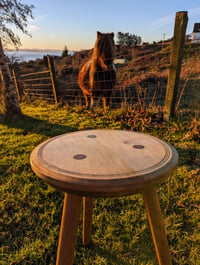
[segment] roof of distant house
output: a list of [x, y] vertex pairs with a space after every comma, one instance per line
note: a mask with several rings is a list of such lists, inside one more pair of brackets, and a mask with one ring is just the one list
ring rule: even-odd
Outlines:
[[193, 32], [200, 32], [200, 23], [195, 23], [194, 25]]

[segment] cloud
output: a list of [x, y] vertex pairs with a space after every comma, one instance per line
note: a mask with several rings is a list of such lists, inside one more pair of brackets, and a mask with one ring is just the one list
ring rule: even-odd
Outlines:
[[170, 14], [170, 15], [162, 17], [152, 23], [153, 29], [156, 30], [165, 26], [168, 25], [172, 24], [174, 21], [174, 14]]
[[36, 25], [29, 25], [28, 27], [29, 31], [34, 32], [40, 30], [40, 28]]
[[[175, 19], [175, 14], [168, 14], [170, 15], [166, 16], [160, 18], [152, 23], [152, 26], [155, 28], [153, 29], [158, 29], [164, 26], [169, 25], [173, 23], [174, 23]], [[193, 17], [200, 16], [200, 7], [196, 7], [196, 8], [189, 9], [188, 11], [188, 15], [190, 18]]]
[[40, 27], [36, 24], [40, 24], [40, 21], [44, 20], [48, 17], [50, 16], [47, 14], [42, 14], [44, 15], [40, 15], [34, 18], [35, 19], [29, 18], [28, 21], [29, 25], [28, 26], [28, 30], [31, 32], [35, 32], [40, 30]]
[[[157, 30], [163, 27], [174, 23], [175, 19], [175, 14], [170, 14], [167, 16], [165, 16], [158, 19], [152, 23], [153, 30]], [[196, 8], [189, 9], [188, 12], [188, 17], [190, 18], [198, 16], [200, 16], [200, 7], [196, 7]]]
[[193, 17], [198, 16], [200, 15], [200, 7], [196, 7], [198, 8], [193, 8], [188, 10], [188, 13], [189, 17]]
[[49, 15], [48, 14], [45, 14], [37, 16], [32, 19], [33, 18], [28, 18], [28, 22], [31, 23], [33, 23], [33, 21], [36, 23], [45, 19], [49, 17]]
[[49, 15], [47, 14], [43, 14], [43, 15], [38, 16], [35, 18], [35, 22], [36, 20], [37, 22], [45, 19], [49, 17]]

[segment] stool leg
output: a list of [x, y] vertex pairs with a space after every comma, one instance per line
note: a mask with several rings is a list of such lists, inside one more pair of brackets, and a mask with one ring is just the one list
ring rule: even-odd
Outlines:
[[87, 197], [83, 197], [83, 244], [84, 246], [88, 246], [90, 244], [91, 240], [92, 221], [93, 203], [93, 198]]
[[65, 193], [65, 197], [64, 202], [62, 219], [60, 231], [59, 241], [57, 254], [57, 258], [56, 265], [69, 265], [73, 264], [74, 254], [76, 239], [77, 231], [81, 209], [82, 197]]
[[151, 187], [147, 190], [146, 190], [142, 193], [144, 202], [145, 205], [148, 218], [153, 239], [157, 256], [159, 264], [160, 265], [172, 265], [171, 257], [170, 255], [168, 243], [163, 219], [157, 194], [157, 193], [154, 187]]

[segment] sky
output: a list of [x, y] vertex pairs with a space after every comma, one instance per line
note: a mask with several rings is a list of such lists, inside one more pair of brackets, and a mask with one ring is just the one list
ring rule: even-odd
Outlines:
[[125, 32], [141, 36], [143, 42], [150, 42], [163, 40], [163, 38], [168, 39], [173, 36], [175, 17], [176, 12], [183, 11], [188, 11], [188, 19], [187, 34], [191, 34], [195, 22], [200, 22], [200, 1], [198, 0], [134, 0], [22, 0], [23, 3], [34, 5], [33, 13], [34, 19], [29, 19], [28, 26], [28, 30], [32, 36], [31, 38], [14, 29], [14, 32], [19, 35], [22, 43], [21, 49], [58, 49], [63, 50], [65, 45], [70, 50], [81, 50], [93, 48], [96, 38], [96, 32], [114, 32], [116, 37], [118, 31]]

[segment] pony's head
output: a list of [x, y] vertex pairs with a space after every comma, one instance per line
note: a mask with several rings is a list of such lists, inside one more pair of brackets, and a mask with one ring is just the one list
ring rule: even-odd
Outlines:
[[114, 33], [102, 33], [98, 31], [97, 32], [97, 39], [95, 45], [96, 52], [98, 57], [101, 57], [104, 61], [105, 65], [109, 66], [113, 62], [115, 50], [114, 37]]

